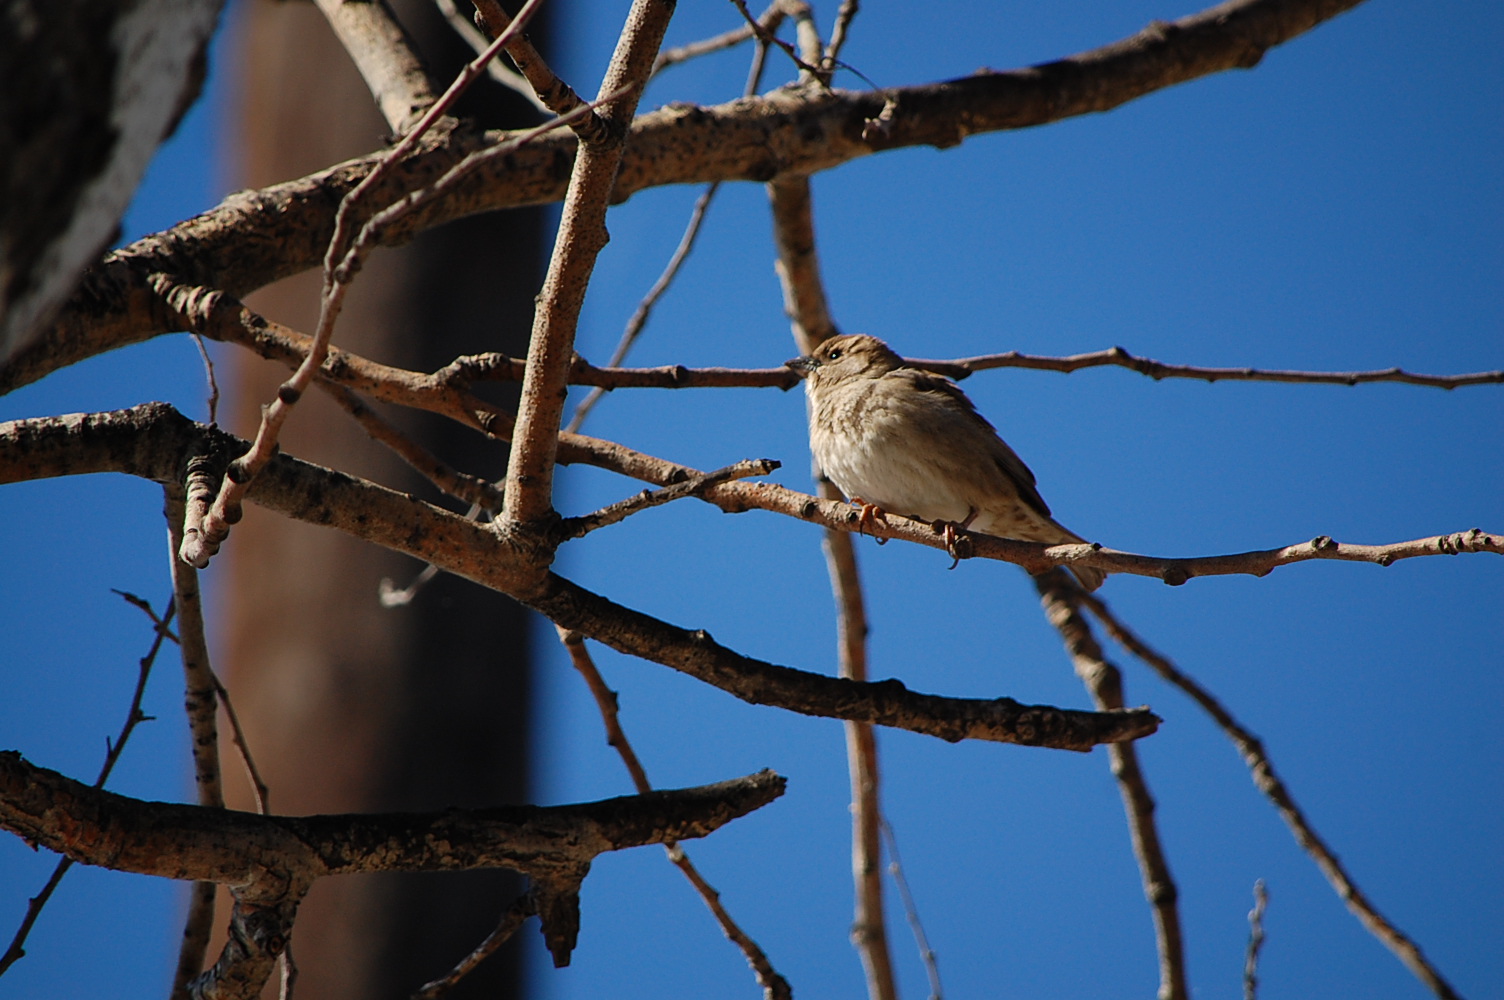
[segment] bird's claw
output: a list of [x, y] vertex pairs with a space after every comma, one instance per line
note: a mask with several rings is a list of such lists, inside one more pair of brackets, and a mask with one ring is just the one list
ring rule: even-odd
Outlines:
[[936, 532], [941, 535], [947, 551], [953, 557], [953, 563], [949, 569], [953, 570], [962, 559], [969, 558], [973, 555], [973, 547], [970, 537], [962, 533], [966, 530], [964, 524], [946, 521], [936, 521], [932, 525]]
[[[850, 502], [859, 508], [858, 519], [858, 532], [868, 534], [880, 523], [883, 528], [887, 528], [886, 511], [877, 505], [869, 503], [859, 497], [851, 497]], [[888, 539], [881, 537], [876, 537], [878, 544], [885, 544]]]

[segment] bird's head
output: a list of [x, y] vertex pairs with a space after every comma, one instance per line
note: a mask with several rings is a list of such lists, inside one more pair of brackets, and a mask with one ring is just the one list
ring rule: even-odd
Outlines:
[[827, 385], [857, 378], [873, 378], [878, 377], [903, 365], [903, 359], [879, 339], [866, 335], [845, 335], [831, 338], [821, 343], [810, 354], [784, 362], [786, 366], [796, 371], [814, 386]]

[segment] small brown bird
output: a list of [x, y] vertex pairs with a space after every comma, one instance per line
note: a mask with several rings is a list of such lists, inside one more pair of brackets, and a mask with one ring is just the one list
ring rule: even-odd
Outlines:
[[[1017, 540], [1055, 544], [1080, 543], [1084, 540], [1054, 521], [1031, 472], [953, 381], [910, 366], [883, 342], [867, 335], [844, 335], [826, 340], [811, 354], [785, 363], [803, 376], [808, 399], [811, 450], [825, 475], [850, 499], [864, 506], [863, 519], [886, 512], [931, 522], [943, 530], [954, 555], [957, 527]], [[1106, 574], [1090, 567], [1070, 568], [1089, 591], [1101, 586]]]

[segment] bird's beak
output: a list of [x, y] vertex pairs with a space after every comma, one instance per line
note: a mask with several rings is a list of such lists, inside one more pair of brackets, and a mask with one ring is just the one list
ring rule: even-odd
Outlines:
[[807, 355], [788, 360], [784, 363], [785, 367], [792, 369], [798, 373], [803, 377], [818, 366], [818, 362], [811, 356]]

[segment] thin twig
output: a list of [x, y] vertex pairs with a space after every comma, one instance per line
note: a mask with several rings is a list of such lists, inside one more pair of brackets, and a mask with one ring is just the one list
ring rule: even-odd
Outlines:
[[[636, 368], [597, 366], [575, 357], [570, 365], [568, 384], [607, 388], [775, 388], [787, 391], [800, 383], [799, 375], [786, 367], [747, 369], [719, 367], [694, 368], [677, 365]], [[1341, 385], [1394, 382], [1447, 389], [1486, 384], [1504, 384], [1504, 371], [1449, 375], [1420, 375], [1393, 368], [1370, 372], [1317, 372], [1250, 369], [1218, 369], [1165, 365], [1166, 371], [1152, 377], [1239, 381], [1276, 381]], [[171, 303], [187, 321], [198, 316], [196, 330], [214, 339], [243, 344], [266, 353], [256, 337], [274, 337], [274, 331], [287, 329], [264, 319], [245, 317], [253, 326], [237, 331], [232, 325], [234, 300], [216, 293], [209, 301], [200, 289], [158, 283], [162, 295], [181, 288]], [[1059, 357], [1004, 354], [952, 361], [907, 359], [908, 365], [958, 379], [988, 368], [1020, 368], [1068, 373], [1084, 368], [1114, 366], [1112, 360], [1078, 364], [1078, 360], [1110, 357], [1111, 350], [1093, 354]], [[520, 381], [526, 364], [523, 360], [494, 352], [458, 357], [447, 377], [497, 381]], [[338, 366], [328, 365], [322, 374], [370, 391], [371, 385], [348, 381], [355, 373], [351, 366], [366, 367], [394, 383], [424, 381], [432, 383], [435, 376], [380, 365], [332, 347], [329, 357], [341, 359]], [[817, 316], [824, 303], [786, 303], [789, 315]], [[788, 257], [805, 257], [802, 246], [813, 247], [812, 236], [791, 246]], [[807, 278], [793, 281], [795, 289], [810, 289]], [[1134, 365], [1116, 365], [1137, 371]]]
[[[627, 355], [645, 326], [657, 302], [669, 288], [692, 249], [698, 236], [708, 208], [720, 185], [718, 181], [706, 187], [696, 200], [688, 223], [679, 243], [665, 268], [640, 302], [628, 322], [608, 364], [611, 368], [620, 365]], [[566, 432], [577, 432], [590, 412], [607, 390], [598, 386], [593, 388], [580, 403], [566, 428]]]
[[1245, 963], [1243, 977], [1244, 991], [1244, 1000], [1257, 1000], [1258, 970], [1258, 963], [1260, 952], [1265, 940], [1265, 934], [1263, 921], [1268, 901], [1268, 896], [1264, 880], [1259, 878], [1254, 885], [1254, 906], [1248, 915], [1250, 931], [1245, 957]]
[[[764, 34], [776, 33], [788, 13], [788, 0], [774, 0], [756, 20], [756, 25], [745, 23], [734, 29], [713, 37], [662, 51], [655, 62], [653, 69], [654, 75], [671, 66], [705, 55], [733, 47], [755, 37], [760, 37], [757, 26], [761, 26]], [[766, 51], [767, 43], [761, 42], [760, 48]], [[756, 93], [756, 89], [751, 89], [748, 95]]]
[[683, 498], [698, 496], [709, 488], [722, 483], [754, 476], [767, 475], [781, 466], [779, 462], [769, 459], [742, 461], [715, 471], [694, 477], [658, 490], [646, 490], [587, 515], [562, 519], [556, 535], [561, 540], [569, 540], [581, 537], [591, 531], [617, 523], [638, 512]]
[[[820, 80], [820, 72], [818, 67], [804, 60], [793, 45], [779, 38], [750, 13], [744, 0], [730, 0], [738, 10], [753, 33], [766, 44], [778, 47], [786, 53], [799, 69], [811, 79]], [[807, 17], [808, 4], [789, 4], [790, 12], [797, 14], [798, 8], [803, 6]]]
[[[655, 306], [671, 285], [694, 246], [710, 205], [720, 187], [720, 181], [707, 186], [696, 201], [681, 239], [664, 270], [641, 301], [629, 320], [608, 364], [614, 368], [622, 364], [645, 326]], [[604, 394], [604, 388], [595, 387], [578, 406], [565, 431], [569, 433], [577, 432], [590, 412]], [[766, 44], [759, 40], [744, 90], [744, 96], [755, 94], [759, 86], [765, 64]], [[776, 1], [762, 17], [775, 26], [784, 16], [780, 5], [784, 0]]]
[[1208, 381], [1261, 381], [1295, 383], [1353, 385], [1382, 382], [1395, 382], [1448, 389], [1471, 385], [1504, 383], [1504, 370], [1452, 375], [1433, 375], [1413, 373], [1397, 367], [1379, 370], [1340, 372], [1326, 372], [1247, 368], [1219, 368], [1169, 364], [1133, 355], [1121, 347], [1113, 347], [1105, 350], [1063, 357], [1027, 355], [1015, 351], [947, 361], [909, 359], [909, 365], [957, 379], [963, 378], [977, 371], [996, 368], [1019, 368], [1067, 373], [1095, 367], [1114, 366], [1129, 369], [1154, 379], [1184, 378]]
[[269, 814], [269, 788], [263, 780], [251, 754], [240, 723], [227, 689], [216, 675], [214, 679], [217, 693], [231, 727], [232, 740], [236, 748], [251, 787], [257, 812], [263, 815]]
[[[525, 34], [518, 32], [506, 43], [505, 50], [545, 108], [557, 116], [569, 118], [571, 128], [584, 144], [596, 144], [607, 140], [609, 127], [603, 118], [582, 100], [572, 88], [555, 74]], [[508, 28], [512, 22], [511, 15], [495, 0], [472, 0], [477, 12], [477, 20], [482, 30], [493, 38]]]
[[[526, 100], [538, 110], [546, 114], [554, 113], [541, 100], [533, 88], [522, 75], [506, 66], [497, 58], [487, 63], [487, 71], [492, 80], [513, 91]], [[434, 0], [452, 29], [478, 54], [486, 51], [489, 41], [457, 7], [453, 0]]]
[[198, 351], [204, 365], [209, 391], [206, 403], [209, 426], [217, 426], [217, 409], [220, 393], [216, 378], [214, 364], [208, 353], [202, 338], [198, 333], [189, 333]]
[[[1153, 917], [1160, 968], [1159, 1000], [1189, 1000], [1176, 884], [1173, 880], [1154, 819], [1155, 804], [1138, 762], [1135, 748], [1126, 743], [1108, 747], [1111, 769], [1117, 781], [1127, 817], [1134, 850]], [[1124, 702], [1121, 672], [1107, 660], [1086, 619], [1080, 614], [1079, 605], [1083, 592], [1065, 572], [1056, 569], [1034, 577], [1047, 617], [1061, 634], [1074, 667], [1100, 711], [1123, 708]]]
[[927, 975], [930, 988], [929, 1000], [944, 1000], [938, 966], [938, 957], [929, 943], [901, 861], [896, 836], [890, 824], [885, 819], [881, 825], [890, 860], [888, 868], [898, 889], [907, 921], [914, 936]]
[[317, 384], [368, 433], [372, 439], [385, 446], [442, 492], [492, 513], [500, 508], [503, 496], [501, 488], [486, 480], [454, 469], [416, 441], [383, 418], [368, 406], [352, 391], [344, 387], [321, 379]]
[[[723, 932], [743, 953], [764, 993], [766, 1000], [792, 1000], [792, 992], [788, 983], [772, 966], [765, 953], [738, 925], [720, 901], [720, 894], [703, 877], [677, 842], [667, 841], [664, 846], [669, 858], [683, 873], [704, 901]], [[581, 635], [567, 629], [557, 628], [559, 637], [570, 657], [572, 664], [585, 681], [598, 707], [607, 735], [608, 744], [617, 751], [638, 792], [643, 795], [653, 789], [641, 763], [620, 724], [617, 695], [605, 683], [594, 663]]]
[[1079, 601], [1100, 621], [1114, 640], [1156, 672], [1162, 679], [1183, 691], [1212, 718], [1232, 742], [1250, 770], [1256, 787], [1272, 802], [1298, 843], [1312, 858], [1339, 897], [1370, 933], [1380, 940], [1438, 997], [1455, 1000], [1457, 993], [1423, 954], [1417, 944], [1377, 911], [1364, 892], [1354, 882], [1338, 858], [1312, 826], [1277, 773], [1260, 740], [1233, 717], [1229, 711], [1201, 685], [1125, 626], [1099, 597], [1081, 593]]
[[782, 287], [785, 312], [792, 325], [796, 343], [802, 353], [808, 353], [819, 343], [839, 333], [829, 310], [815, 248], [811, 187], [807, 175], [789, 175], [776, 178], [767, 185], [771, 200], [777, 256], [775, 266]]
[[511, 938], [526, 920], [537, 913], [537, 905], [535, 895], [529, 890], [514, 901], [502, 915], [494, 929], [476, 948], [445, 975], [426, 984], [412, 994], [411, 1000], [435, 1000], [450, 990], [481, 963], [492, 955]]
[[[151, 720], [141, 710], [146, 684], [162, 644], [171, 638], [169, 625], [175, 613], [175, 603], [170, 600], [164, 615], [158, 616], [147, 601], [133, 594], [115, 591], [125, 600], [143, 611], [153, 622], [154, 636], [148, 653], [139, 660], [137, 680], [124, 722], [113, 744], [106, 738], [106, 757], [93, 787], [102, 788], [111, 773], [135, 727], [141, 722]], [[25, 955], [24, 945], [43, 909], [73, 863], [72, 858], [62, 857], [40, 892], [29, 900], [26, 913], [11, 942], [0, 959], [0, 976]]]

